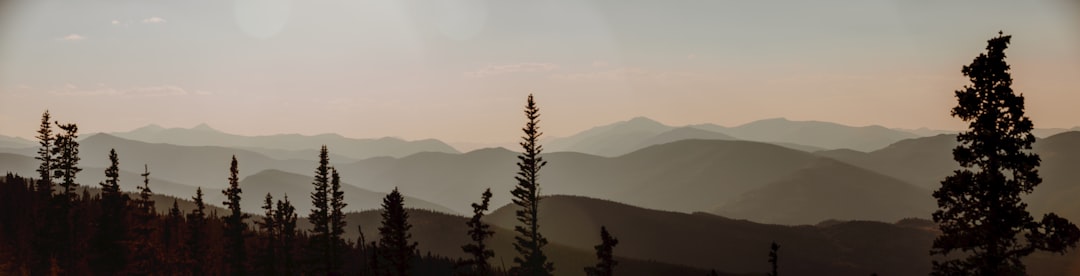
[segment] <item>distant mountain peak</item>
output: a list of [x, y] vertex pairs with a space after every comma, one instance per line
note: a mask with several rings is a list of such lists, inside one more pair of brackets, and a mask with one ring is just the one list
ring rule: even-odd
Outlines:
[[191, 128], [191, 130], [202, 131], [218, 132], [217, 130], [211, 127], [206, 123], [201, 123]]
[[160, 131], [165, 129], [165, 128], [157, 124], [152, 123], [134, 130], [131, 132], [155, 132]]
[[647, 117], [643, 116], [638, 116], [626, 121], [626, 123], [631, 124], [648, 124], [663, 125], [663, 124], [657, 121]]

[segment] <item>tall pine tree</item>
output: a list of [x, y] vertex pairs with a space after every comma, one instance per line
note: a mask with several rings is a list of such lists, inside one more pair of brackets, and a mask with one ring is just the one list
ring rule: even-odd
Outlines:
[[101, 189], [101, 210], [92, 244], [94, 251], [90, 264], [95, 275], [116, 275], [125, 267], [127, 259], [125, 243], [127, 239], [127, 228], [125, 224], [125, 219], [127, 200], [126, 196], [120, 191], [119, 182], [118, 156], [115, 149], [111, 149], [108, 156], [110, 165], [105, 171], [106, 180], [100, 183]]
[[246, 274], [245, 232], [247, 224], [243, 221], [250, 216], [242, 212], [240, 203], [242, 190], [239, 186], [238, 169], [237, 161], [234, 154], [230, 166], [229, 187], [221, 192], [227, 197], [223, 203], [229, 211], [229, 215], [225, 218], [224, 229], [226, 251], [225, 255], [226, 261], [227, 274], [232, 275], [242, 275]]
[[941, 182], [942, 186], [933, 194], [940, 208], [933, 213], [933, 220], [938, 223], [941, 234], [933, 242], [932, 254], [946, 255], [959, 251], [962, 258], [933, 262], [933, 275], [1025, 275], [1026, 269], [1021, 259], [1037, 250], [1064, 252], [1080, 239], [1080, 230], [1071, 222], [1052, 213], [1037, 221], [1027, 211], [1021, 197], [1031, 192], [1041, 181], [1037, 168], [1040, 164], [1040, 156], [1030, 151], [1035, 138], [1032, 134], [1033, 124], [1024, 113], [1024, 97], [1015, 93], [1011, 87], [1012, 79], [1004, 51], [1010, 42], [1011, 36], [1000, 34], [988, 41], [987, 52], [977, 56], [971, 64], [963, 67], [961, 71], [972, 83], [954, 92], [958, 102], [950, 114], [969, 123], [969, 130], [961, 133], [957, 138], [959, 144], [953, 151], [953, 156], [962, 168]]
[[59, 184], [62, 188], [62, 200], [67, 207], [65, 208], [70, 208], [70, 203], [76, 199], [75, 193], [78, 185], [76, 181], [76, 175], [83, 170], [77, 165], [80, 160], [79, 154], [78, 127], [74, 124], [62, 124], [56, 123], [62, 132], [57, 134], [54, 141], [54, 145], [51, 149], [54, 157], [54, 170], [52, 178], [60, 180]]
[[408, 221], [408, 214], [404, 207], [404, 198], [396, 187], [392, 192], [385, 197], [382, 204], [383, 209], [381, 225], [378, 229], [381, 237], [377, 249], [380, 257], [376, 263], [385, 271], [379, 275], [398, 276], [404, 276], [409, 275], [410, 264], [415, 256], [417, 243], [410, 241], [412, 236], [410, 230], [412, 226]]
[[481, 202], [470, 204], [474, 211], [472, 218], [465, 222], [469, 228], [468, 233], [473, 243], [462, 246], [463, 251], [472, 257], [461, 262], [470, 270], [470, 275], [487, 276], [492, 275], [492, 271], [488, 259], [494, 256], [494, 251], [489, 248], [486, 242], [488, 238], [492, 237], [494, 233], [490, 226], [482, 221], [484, 214], [489, 208], [490, 199], [492, 195], [489, 188], [482, 193]]
[[309, 261], [313, 268], [312, 274], [324, 275], [331, 273], [332, 261], [330, 246], [331, 235], [330, 230], [329, 182], [330, 170], [329, 159], [327, 147], [324, 144], [321, 148], [319, 156], [319, 164], [315, 171], [315, 178], [313, 182], [314, 190], [311, 194], [312, 208], [308, 217], [309, 221], [312, 225], [311, 235], [309, 245]]
[[144, 164], [143, 185], [138, 187], [139, 191], [139, 195], [138, 199], [134, 200], [135, 208], [133, 215], [134, 219], [134, 224], [132, 228], [131, 247], [132, 251], [131, 268], [127, 274], [145, 275], [152, 274], [155, 270], [159, 269], [158, 252], [157, 253], [159, 243], [152, 240], [154, 231], [157, 227], [154, 223], [157, 216], [152, 197], [152, 191], [149, 186], [149, 179], [150, 173], [147, 165]]
[[276, 266], [279, 248], [279, 237], [276, 217], [275, 212], [273, 198], [271, 194], [267, 193], [264, 199], [264, 203], [262, 207], [264, 211], [263, 221], [257, 223], [262, 233], [262, 249], [260, 253], [260, 266], [262, 275], [277, 275]]
[[516, 212], [516, 216], [521, 225], [517, 225], [513, 228], [517, 234], [514, 245], [520, 256], [514, 258], [515, 266], [511, 268], [511, 273], [517, 275], [551, 275], [554, 270], [554, 265], [548, 261], [542, 249], [547, 244], [547, 240], [540, 234], [538, 218], [540, 198], [539, 193], [538, 172], [546, 163], [540, 155], [543, 147], [538, 143], [541, 135], [538, 124], [539, 110], [530, 93], [528, 97], [524, 112], [528, 121], [523, 129], [524, 135], [523, 140], [520, 144], [524, 152], [518, 156], [519, 161], [517, 165], [519, 170], [515, 179], [519, 182], [511, 193], [513, 197], [512, 202], [520, 207]]
[[297, 215], [293, 206], [289, 200], [286, 194], [283, 200], [278, 200], [276, 204], [277, 208], [274, 213], [276, 223], [280, 247], [279, 253], [281, 261], [279, 263], [280, 269], [277, 269], [284, 275], [294, 275], [294, 262], [295, 240], [297, 237]]
[[341, 189], [340, 177], [336, 168], [331, 167], [331, 186], [328, 192], [329, 198], [329, 205], [331, 209], [329, 214], [330, 254], [330, 264], [329, 271], [334, 272], [340, 272], [344, 263], [344, 255], [346, 248], [345, 240], [341, 237], [344, 235], [346, 223], [343, 210], [347, 205], [344, 200], [344, 193]]
[[54, 168], [54, 153], [52, 150], [55, 138], [52, 133], [52, 125], [50, 121], [51, 117], [47, 109], [42, 115], [41, 124], [36, 136], [39, 141], [39, 148], [35, 159], [41, 162], [37, 171], [39, 175], [39, 179], [37, 185], [37, 191], [43, 195], [42, 199], [47, 199], [51, 196], [53, 191], [52, 172]]
[[207, 266], [206, 256], [208, 251], [207, 240], [208, 236], [206, 227], [207, 223], [203, 194], [201, 187], [197, 187], [196, 194], [192, 199], [196, 207], [187, 216], [188, 235], [185, 243], [186, 253], [186, 263], [191, 275], [203, 275], [210, 272], [203, 269]]
[[585, 269], [586, 275], [595, 276], [613, 276], [614, 267], [619, 263], [614, 259], [613, 252], [613, 248], [619, 243], [618, 239], [612, 236], [603, 225], [601, 228], [601, 243], [593, 248], [595, 248], [598, 261], [597, 265], [593, 267], [586, 267]]

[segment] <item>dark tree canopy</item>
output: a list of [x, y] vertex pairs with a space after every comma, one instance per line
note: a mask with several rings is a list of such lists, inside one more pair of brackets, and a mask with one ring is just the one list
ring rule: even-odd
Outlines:
[[473, 216], [465, 223], [469, 227], [468, 234], [472, 241], [472, 243], [462, 246], [463, 251], [472, 257], [463, 261], [462, 264], [468, 269], [470, 274], [484, 276], [492, 275], [492, 270], [490, 265], [487, 260], [494, 256], [494, 251], [489, 248], [486, 242], [488, 238], [492, 237], [494, 233], [490, 226], [482, 221], [484, 214], [488, 209], [492, 195], [489, 188], [482, 193], [481, 202], [470, 204], [474, 211]]
[[409, 275], [410, 265], [416, 251], [417, 243], [410, 241], [412, 237], [410, 230], [412, 226], [408, 221], [408, 214], [404, 207], [404, 198], [396, 187], [392, 192], [385, 197], [382, 204], [383, 209], [381, 225], [378, 229], [381, 236], [378, 245], [378, 261], [376, 262], [385, 273], [380, 275], [403, 276]]
[[334, 246], [331, 225], [331, 185], [330, 180], [332, 167], [329, 162], [328, 148], [324, 144], [319, 151], [319, 163], [315, 171], [315, 177], [312, 183], [314, 189], [310, 196], [313, 206], [308, 217], [312, 225], [311, 234], [308, 251], [308, 261], [313, 265], [314, 273], [319, 274], [328, 274], [333, 272], [337, 262], [333, 256]]
[[1041, 221], [1036, 221], [1028, 212], [1020, 197], [1029, 193], [1042, 181], [1037, 169], [1040, 164], [1039, 156], [1031, 152], [1033, 123], [1024, 113], [1024, 97], [1011, 89], [1012, 80], [1004, 51], [1010, 42], [1011, 36], [1000, 34], [988, 41], [987, 52], [977, 56], [971, 64], [963, 67], [961, 72], [972, 82], [954, 93], [958, 102], [950, 114], [969, 123], [969, 129], [958, 136], [959, 145], [953, 150], [953, 156], [962, 168], [941, 182], [942, 186], [932, 195], [937, 199], [939, 210], [933, 213], [933, 219], [939, 226], [942, 233], [933, 242], [932, 254], [945, 255], [959, 251], [962, 257], [933, 263], [933, 273], [937, 275], [1022, 275], [1026, 273], [1021, 258], [1039, 250], [1061, 253], [1075, 245], [1080, 234], [1076, 226], [1052, 213], [1045, 215]]
[[519, 143], [523, 149], [523, 153], [519, 155], [517, 165], [519, 170], [515, 178], [518, 183], [512, 193], [513, 201], [519, 208], [516, 212], [517, 219], [521, 224], [514, 227], [516, 233], [514, 247], [519, 254], [514, 259], [515, 266], [511, 268], [511, 274], [522, 275], [551, 275], [554, 270], [554, 266], [541, 249], [549, 242], [540, 234], [538, 218], [540, 198], [539, 193], [538, 172], [546, 163], [540, 155], [543, 147], [539, 144], [539, 138], [542, 134], [539, 130], [539, 110], [530, 93], [528, 97], [524, 112], [527, 119], [526, 126], [522, 129], [524, 133], [523, 141]]
[[601, 226], [601, 244], [595, 246], [596, 254], [598, 261], [597, 265], [593, 267], [586, 267], [585, 270], [586, 274], [592, 276], [610, 276], [614, 275], [614, 268], [618, 263], [618, 261], [614, 260], [613, 251], [614, 247], [618, 245], [619, 241], [608, 232], [604, 226]]

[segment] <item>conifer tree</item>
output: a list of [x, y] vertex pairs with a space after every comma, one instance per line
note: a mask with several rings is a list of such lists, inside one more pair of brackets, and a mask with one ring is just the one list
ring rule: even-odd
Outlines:
[[75, 193], [78, 185], [76, 182], [76, 175], [83, 170], [78, 166], [79, 158], [78, 127], [74, 124], [60, 124], [56, 123], [62, 132], [57, 134], [54, 141], [54, 145], [51, 150], [54, 157], [54, 162], [52, 178], [60, 180], [59, 184], [62, 188], [62, 200], [65, 206], [69, 206], [71, 202], [75, 200]]
[[489, 207], [490, 199], [492, 195], [489, 187], [482, 195], [480, 203], [474, 203], [470, 206], [475, 210], [472, 218], [465, 223], [469, 227], [468, 234], [473, 242], [462, 247], [464, 252], [471, 255], [472, 259], [466, 259], [462, 264], [468, 266], [472, 275], [485, 276], [492, 275], [491, 267], [487, 260], [494, 256], [494, 251], [489, 248], [486, 242], [487, 239], [494, 235], [494, 231], [491, 230], [489, 225], [483, 222], [482, 218]]
[[279, 235], [277, 230], [278, 228], [275, 214], [273, 198], [271, 194], [267, 193], [264, 199], [264, 203], [262, 207], [264, 211], [264, 216], [262, 222], [257, 223], [262, 233], [263, 242], [263, 249], [260, 253], [261, 266], [263, 275], [276, 275], [277, 273], [275, 268], [277, 260]]
[[195, 207], [187, 217], [188, 235], [185, 244], [187, 256], [185, 260], [189, 263], [187, 267], [191, 269], [190, 274], [195, 275], [203, 275], [208, 272], [203, 270], [206, 265], [207, 242], [205, 204], [203, 200], [203, 194], [199, 186], [193, 199]]
[[345, 216], [342, 209], [347, 205], [344, 201], [344, 193], [341, 189], [340, 177], [336, 169], [331, 167], [331, 184], [329, 192], [329, 205], [331, 209], [329, 214], [330, 246], [330, 264], [329, 271], [334, 272], [339, 272], [344, 264], [345, 241], [342, 237], [345, 231], [344, 227], [346, 226]]
[[538, 172], [546, 163], [540, 155], [542, 151], [542, 146], [538, 144], [541, 133], [538, 126], [539, 110], [530, 93], [528, 97], [524, 112], [527, 119], [526, 126], [522, 129], [525, 135], [520, 143], [524, 152], [518, 156], [519, 162], [517, 162], [519, 170], [515, 178], [519, 184], [512, 191], [513, 201], [519, 208], [516, 212], [517, 219], [521, 224], [514, 227], [516, 234], [514, 247], [520, 255], [514, 258], [515, 266], [511, 268], [511, 273], [518, 275], [551, 275], [554, 270], [553, 264], [549, 262], [541, 249], [547, 244], [547, 240], [540, 234], [538, 219], [540, 198], [539, 193]]
[[319, 164], [315, 171], [315, 179], [313, 182], [314, 190], [311, 194], [312, 205], [313, 205], [308, 218], [313, 227], [311, 231], [311, 239], [309, 245], [310, 257], [310, 261], [314, 266], [313, 274], [329, 274], [331, 268], [330, 241], [331, 237], [330, 228], [329, 183], [330, 170], [327, 146], [323, 145], [320, 151], [319, 158]]
[[396, 187], [392, 192], [385, 197], [382, 204], [383, 209], [381, 225], [378, 229], [381, 237], [378, 244], [378, 248], [380, 258], [378, 264], [384, 267], [387, 276], [404, 276], [409, 275], [410, 263], [414, 257], [417, 245], [415, 242], [410, 242], [412, 236], [410, 230], [412, 226], [408, 221], [408, 214], [404, 207], [404, 198], [400, 193]]
[[242, 190], [239, 186], [238, 169], [236, 158], [234, 154], [230, 165], [229, 188], [221, 192], [227, 197], [223, 203], [231, 213], [225, 219], [224, 229], [226, 252], [225, 256], [226, 260], [227, 270], [229, 275], [242, 275], [246, 274], [245, 261], [246, 263], [245, 241], [244, 243], [246, 226], [244, 220], [250, 216], [242, 212], [240, 204]]
[[34, 158], [41, 162], [37, 171], [40, 177], [37, 186], [37, 191], [43, 195], [42, 199], [48, 199], [53, 193], [52, 171], [54, 168], [54, 154], [52, 150], [55, 138], [52, 133], [52, 125], [50, 121], [51, 117], [47, 109], [42, 115], [41, 124], [36, 137], [39, 141], [38, 155]]
[[771, 266], [771, 272], [767, 276], [778, 276], [778, 253], [780, 246], [776, 242], [772, 242], [770, 247], [769, 258], [768, 260]]
[[127, 228], [124, 224], [126, 207], [126, 196], [121, 192], [118, 184], [119, 179], [118, 156], [114, 148], [109, 154], [110, 165], [105, 171], [106, 180], [100, 183], [101, 189], [101, 212], [93, 241], [94, 255], [90, 263], [95, 275], [116, 275], [125, 267], [127, 255], [126, 248], [123, 243], [127, 240]]
[[[62, 250], [63, 245], [62, 240], [56, 238], [65, 236], [61, 228], [65, 226], [60, 219], [62, 215], [57, 213], [58, 208], [49, 208], [55, 206], [48, 204], [35, 204], [36, 208], [29, 210], [37, 217], [46, 219], [34, 220], [35, 236], [33, 240], [35, 249], [32, 274], [46, 274], [51, 265], [55, 263], [50, 261], [56, 251]], [[41, 125], [35, 137], [39, 140], [39, 148], [35, 159], [40, 161], [38, 169], [39, 178], [36, 184], [36, 202], [50, 203], [54, 192], [53, 171], [56, 166], [55, 162], [54, 143], [56, 138], [53, 134], [50, 112], [46, 110], [42, 115]]]
[[586, 267], [585, 270], [586, 274], [592, 276], [613, 276], [614, 267], [619, 263], [613, 258], [613, 248], [619, 243], [618, 239], [610, 235], [610, 234], [603, 225], [601, 228], [601, 243], [593, 248], [595, 248], [598, 261], [597, 265], [593, 267]]
[[293, 206], [289, 200], [286, 194], [283, 200], [277, 200], [277, 209], [274, 214], [278, 229], [279, 236], [281, 267], [280, 271], [285, 275], [294, 275], [294, 256], [295, 240], [297, 236], [297, 215]]
[[177, 272], [180, 270], [185, 252], [181, 252], [181, 226], [186, 224], [178, 204], [178, 200], [174, 199], [173, 205], [169, 210], [165, 220], [161, 235], [163, 247], [164, 261], [165, 268], [169, 271]]
[[143, 185], [138, 187], [139, 191], [139, 197], [135, 202], [135, 210], [134, 214], [135, 224], [132, 230], [132, 237], [131, 250], [133, 248], [130, 274], [145, 275], [153, 273], [158, 268], [157, 249], [157, 243], [152, 240], [153, 233], [156, 227], [153, 224], [156, 213], [154, 202], [151, 198], [152, 192], [149, 186], [149, 179], [150, 173], [147, 166], [144, 163]]
[[999, 36], [989, 39], [986, 52], [977, 56], [971, 64], [963, 67], [961, 71], [972, 83], [955, 92], [958, 103], [952, 110], [951, 114], [969, 123], [969, 130], [958, 134], [959, 145], [953, 150], [953, 156], [962, 168], [941, 182], [942, 186], [933, 194], [940, 208], [932, 214], [933, 219], [939, 226], [941, 233], [933, 242], [932, 254], [946, 256], [959, 250], [961, 258], [933, 262], [933, 275], [1023, 275], [1027, 273], [1021, 259], [1037, 250], [1062, 253], [1075, 245], [1080, 236], [1080, 229], [1069, 221], [1050, 212], [1037, 222], [1026, 209], [1022, 196], [1031, 192], [1041, 181], [1037, 168], [1040, 164], [1040, 156], [1030, 151], [1035, 138], [1032, 134], [1033, 124], [1024, 113], [1024, 97], [1013, 92], [1010, 67], [1005, 61], [1005, 52], [1011, 38], [999, 32]]

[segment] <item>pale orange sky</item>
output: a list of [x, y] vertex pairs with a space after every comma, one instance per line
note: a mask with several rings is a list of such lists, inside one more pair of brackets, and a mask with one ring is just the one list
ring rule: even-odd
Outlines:
[[102, 1], [0, 1], [0, 134], [31, 138], [43, 110], [48, 109], [61, 121], [78, 123], [82, 132], [125, 131], [153, 123], [168, 127], [190, 127], [203, 122], [225, 132], [241, 134], [336, 133], [351, 137], [435, 138], [450, 142], [506, 142], [519, 137], [525, 96], [534, 92], [542, 110], [542, 129], [550, 136], [566, 136], [591, 127], [644, 115], [670, 125], [709, 123], [735, 125], [771, 117], [905, 128], [959, 129], [965, 124], [947, 114], [955, 102], [952, 92], [967, 82], [959, 71], [984, 49], [985, 41], [1001, 30], [1014, 36], [1007, 61], [1013, 66], [1014, 88], [1026, 96], [1028, 114], [1039, 128], [1080, 126], [1080, 13], [1075, 4], [1065, 1], [812, 1], [532, 1], [292, 1], [284, 0]]

